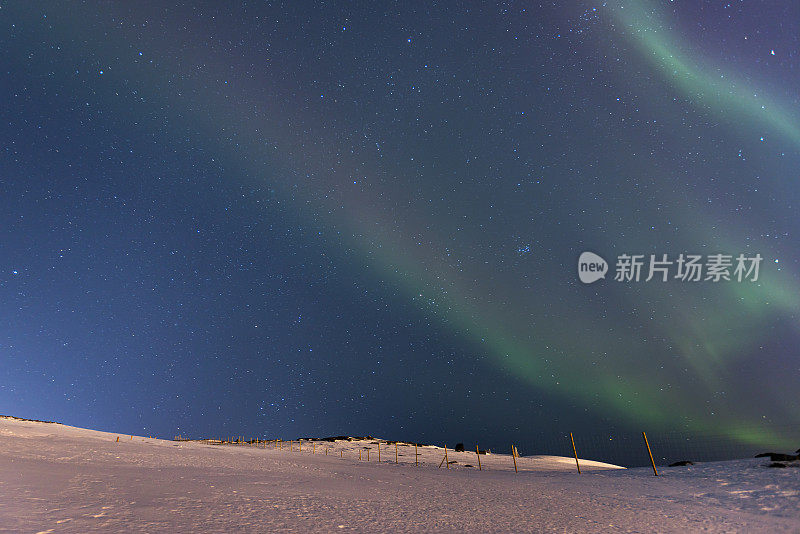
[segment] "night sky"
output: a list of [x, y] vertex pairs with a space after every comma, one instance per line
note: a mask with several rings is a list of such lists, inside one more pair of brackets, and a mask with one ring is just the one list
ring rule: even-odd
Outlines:
[[[720, 443], [796, 448], [800, 418], [800, 246], [800, 4], [793, 2], [270, 2], [86, 2], [20, 2], [0, 4], [0, 413], [112, 431], [153, 435], [294, 437], [348, 434], [443, 443], [518, 444], [528, 452], [544, 451], [569, 431], [601, 439], [647, 431], [711, 436]], [[646, 278], [650, 255], [675, 261], [681, 254], [763, 257], [757, 280], [691, 280]], [[593, 251], [609, 263], [607, 277], [589, 285], [578, 279], [578, 256]], [[623, 254], [645, 257], [641, 280], [615, 281], [616, 260]]]

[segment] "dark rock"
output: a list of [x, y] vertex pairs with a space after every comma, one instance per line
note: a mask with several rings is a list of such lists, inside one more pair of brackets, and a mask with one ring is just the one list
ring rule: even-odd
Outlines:
[[684, 461], [680, 461], [672, 463], [667, 467], [673, 467], [686, 466], [693, 465], [695, 464], [691, 461], [685, 460]]
[[777, 462], [774, 462], [770, 464], [766, 467], [775, 468], [785, 468], [788, 466], [785, 464]]
[[62, 424], [57, 422], [52, 421], [48, 421], [33, 419], [22, 418], [13, 416], [5, 415], [0, 415], [0, 418], [6, 418], [19, 421], [28, 422], [33, 422], [51, 424]]
[[796, 455], [792, 455], [780, 453], [762, 453], [755, 456], [756, 458], [769, 457], [771, 461], [775, 462], [782, 461], [792, 461], [800, 459], [800, 456]]
[[336, 436], [332, 437], [329, 437], [321, 438], [321, 441], [333, 442], [338, 441], [351, 441], [352, 439], [351, 437], [347, 436]]
[[457, 452], [464, 452], [465, 448], [463, 443], [459, 443], [455, 445], [454, 451]]

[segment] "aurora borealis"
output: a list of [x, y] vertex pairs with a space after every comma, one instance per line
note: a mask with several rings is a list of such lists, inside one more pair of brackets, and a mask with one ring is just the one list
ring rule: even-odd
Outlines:
[[[800, 7], [787, 3], [578, 2], [563, 6], [523, 3], [250, 3], [234, 7], [212, 2], [167, 5], [157, 2], [44, 4], [6, 2], [0, 10], [3, 40], [0, 290], [2, 297], [0, 412], [124, 432], [267, 435], [377, 435], [425, 441], [516, 441], [532, 451], [547, 437], [578, 429], [590, 436], [620, 435], [644, 429], [702, 435], [744, 445], [797, 447], [798, 401], [798, 215]], [[588, 249], [612, 262], [619, 254], [759, 254], [764, 257], [758, 282], [614, 282], [612, 277], [587, 286], [576, 278], [577, 257]]]

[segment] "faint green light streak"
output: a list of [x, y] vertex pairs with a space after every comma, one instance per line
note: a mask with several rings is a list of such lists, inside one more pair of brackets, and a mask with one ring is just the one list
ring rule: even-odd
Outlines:
[[669, 29], [670, 20], [658, 6], [648, 1], [633, 2], [612, 2], [608, 4], [615, 19], [627, 30], [627, 34], [643, 58], [650, 62], [661, 75], [695, 105], [711, 112], [735, 126], [754, 131], [754, 125], [770, 128], [800, 147], [800, 118], [794, 108], [781, 102], [779, 98], [769, 95], [766, 89], [745, 81], [743, 76], [710, 61], [703, 60], [703, 51], [689, 48], [676, 31]]

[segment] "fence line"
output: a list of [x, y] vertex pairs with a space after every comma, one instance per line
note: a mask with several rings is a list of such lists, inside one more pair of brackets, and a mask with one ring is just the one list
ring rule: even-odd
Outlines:
[[[446, 445], [443, 451], [444, 456], [438, 466], [477, 467], [477, 471], [503, 469], [525, 471], [530, 453], [574, 458], [577, 472], [582, 473], [582, 458], [628, 467], [650, 466], [658, 476], [657, 466], [683, 461], [699, 462], [753, 457], [756, 453], [771, 452], [794, 453], [795, 449], [786, 447], [786, 438], [782, 439], [783, 446], [750, 445], [733, 441], [728, 436], [682, 432], [643, 432], [637, 443], [636, 435], [632, 433], [620, 433], [604, 435], [592, 434], [554, 433], [542, 436], [526, 445], [522, 444], [527, 457], [520, 453], [518, 444], [512, 444], [511, 454], [507, 465], [501, 464], [499, 459], [508, 455], [497, 455], [487, 460], [481, 450], [475, 445], [477, 465], [473, 466], [468, 456], [455, 456], [452, 462]], [[223, 438], [200, 440], [210, 444], [273, 448], [279, 451], [316, 454], [316, 439], [284, 440], [280, 438], [257, 438], [246, 439], [242, 436], [230, 436]], [[378, 463], [384, 463], [382, 445], [395, 444], [395, 463], [400, 465], [399, 457], [404, 456], [404, 464], [409, 454], [401, 454], [400, 444], [406, 447], [414, 446], [413, 464], [417, 466], [430, 464], [429, 455], [420, 453], [419, 443], [382, 440], [368, 437], [378, 446]], [[800, 428], [788, 426], [766, 430], [774, 435], [795, 436], [795, 444], [800, 445]], [[359, 448], [359, 459], [363, 460], [363, 451], [366, 450], [366, 460], [370, 461], [370, 447], [364, 447], [363, 441], [347, 440], [333, 440], [334, 447], [351, 443]], [[465, 454], [463, 445], [459, 444], [456, 454]], [[177, 441], [193, 441], [182, 436], [174, 436]], [[345, 459], [346, 448], [340, 451], [340, 459]], [[304, 451], [302, 445], [303, 441], [312, 445]], [[330, 448], [327, 444], [324, 452], [327, 457]], [[581, 448], [581, 457], [577, 452], [577, 448]]]

